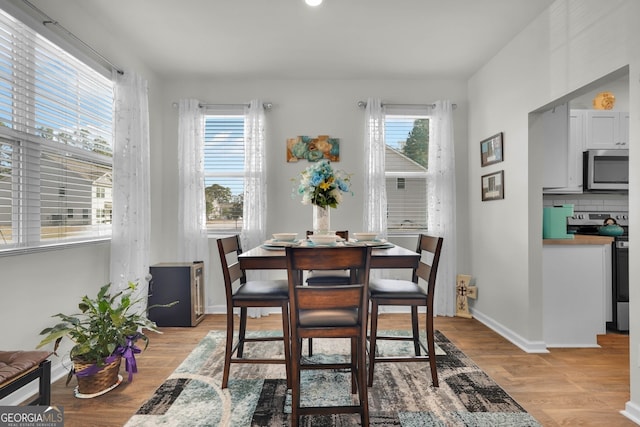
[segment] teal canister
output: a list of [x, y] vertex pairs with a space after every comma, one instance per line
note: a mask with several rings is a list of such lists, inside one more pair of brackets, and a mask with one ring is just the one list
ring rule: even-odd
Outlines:
[[543, 239], [573, 239], [575, 235], [567, 233], [567, 217], [573, 216], [573, 204], [566, 204], [561, 206], [547, 207], [543, 208]]

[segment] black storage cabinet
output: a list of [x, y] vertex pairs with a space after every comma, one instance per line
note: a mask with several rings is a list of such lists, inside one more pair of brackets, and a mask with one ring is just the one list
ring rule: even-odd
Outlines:
[[148, 315], [149, 319], [155, 322], [158, 326], [181, 327], [196, 326], [204, 317], [204, 266], [202, 262], [191, 263], [185, 262], [183, 263], [162, 263], [150, 266], [150, 273], [152, 277], [149, 283], [148, 303], [150, 307], [155, 304], [165, 304], [178, 301], [174, 306], [151, 308]]

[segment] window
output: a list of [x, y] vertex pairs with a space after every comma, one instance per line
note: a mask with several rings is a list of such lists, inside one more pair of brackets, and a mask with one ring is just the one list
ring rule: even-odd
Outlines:
[[204, 123], [204, 147], [205, 191], [207, 228], [211, 231], [218, 232], [239, 232], [242, 228], [243, 202], [244, 190], [244, 109], [240, 107], [236, 109], [218, 110], [211, 109], [206, 112]]
[[385, 166], [387, 201], [387, 229], [390, 232], [414, 231], [427, 229], [427, 175], [429, 131], [429, 119], [427, 113], [418, 114], [405, 112], [387, 107], [385, 118], [385, 139], [386, 143]]
[[[113, 85], [111, 81], [4, 12], [0, 10], [0, 251], [82, 241], [111, 236], [112, 109], [113, 101]], [[96, 202], [97, 188], [101, 188], [105, 197]], [[76, 210], [84, 215], [73, 215]], [[85, 215], [90, 209], [93, 215]]]

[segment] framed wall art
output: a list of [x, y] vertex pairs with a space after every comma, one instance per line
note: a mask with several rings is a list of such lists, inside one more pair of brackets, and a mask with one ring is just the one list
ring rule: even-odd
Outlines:
[[481, 180], [482, 184], [482, 201], [486, 201], [504, 199], [504, 170], [500, 170], [500, 171], [484, 175], [483, 175]]
[[503, 133], [501, 132], [480, 142], [481, 154], [481, 165], [482, 167], [503, 161]]
[[300, 160], [306, 160], [310, 162], [315, 162], [324, 159], [328, 160], [332, 162], [336, 162], [340, 160], [340, 142], [339, 138], [333, 138], [326, 135], [318, 135], [317, 137], [301, 136], [287, 139], [286, 148], [286, 162], [296, 162]]

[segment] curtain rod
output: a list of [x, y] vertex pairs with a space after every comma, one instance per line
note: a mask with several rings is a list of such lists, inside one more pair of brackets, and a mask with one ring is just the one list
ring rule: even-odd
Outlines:
[[120, 74], [124, 74], [124, 71], [96, 50], [67, 29], [40, 9], [27, 0], [22, 0], [23, 4], [24, 3], [41, 15], [47, 19], [41, 22], [43, 26], [52, 25], [57, 27], [66, 33], [70, 37], [81, 44], [93, 54], [110, 66]]
[[[236, 104], [204, 104], [200, 103], [199, 106], [200, 108], [215, 107], [235, 107], [242, 106], [246, 107], [250, 106], [250, 103]], [[273, 104], [269, 102], [266, 102], [262, 104], [264, 109], [266, 110], [270, 110], [273, 106]], [[176, 103], [174, 103], [174, 107], [175, 106], [179, 105]]]
[[[383, 103], [380, 105], [385, 106], [407, 107], [422, 107], [435, 108], [435, 104], [399, 104]], [[364, 101], [358, 101], [356, 105], [360, 108], [366, 108], [368, 102]], [[456, 109], [457, 108], [457, 104], [452, 104], [452, 109]]]

